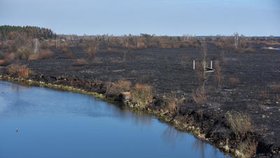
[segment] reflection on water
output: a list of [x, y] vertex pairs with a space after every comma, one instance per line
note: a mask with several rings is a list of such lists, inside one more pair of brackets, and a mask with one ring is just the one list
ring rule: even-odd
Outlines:
[[196, 139], [193, 144], [193, 148], [197, 150], [201, 153], [201, 158], [205, 158], [205, 149], [206, 147], [204, 142], [198, 139]]
[[[215, 150], [211, 149], [211, 147], [201, 140], [193, 138], [192, 144], [191, 148], [201, 154], [197, 155], [197, 157], [203, 158], [207, 158], [211, 157], [215, 158], [216, 157], [221, 157], [219, 152], [219, 150]], [[163, 132], [162, 135], [162, 137], [165, 141], [173, 146], [176, 146], [176, 143], [179, 141], [187, 141], [189, 140], [185, 139], [186, 134], [177, 130], [173, 127], [171, 126], [167, 126]], [[224, 155], [223, 157], [227, 157], [230, 158], [230, 156]], [[194, 137], [192, 136], [188, 135], [190, 136], [188, 137]], [[206, 148], [210, 147], [209, 148], [209, 149]], [[210, 150], [211, 152], [208, 151]], [[187, 147], [189, 147], [188, 145]]]
[[0, 157], [10, 158], [25, 157], [47, 157], [102, 157], [152, 157], [150, 158], [159, 157], [226, 157], [220, 152], [211, 146], [200, 141], [189, 134], [180, 132], [150, 116], [140, 113], [132, 113], [107, 103], [97, 100], [90, 96], [65, 92], [51, 90], [44, 88], [26, 87], [4, 82], [0, 82]]
[[174, 129], [174, 127], [168, 126], [167, 126], [163, 132], [162, 134], [162, 138], [167, 142], [171, 144], [175, 145], [178, 140], [182, 140], [184, 138], [184, 134], [183, 133], [178, 131], [179, 130]]

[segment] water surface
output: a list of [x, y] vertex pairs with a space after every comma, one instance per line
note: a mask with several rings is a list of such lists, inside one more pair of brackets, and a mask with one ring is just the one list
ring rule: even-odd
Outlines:
[[115, 106], [96, 99], [90, 96], [68, 92], [57, 91], [45, 88], [31, 87], [26, 87], [6, 82], [0, 81], [0, 157], [7, 158], [78, 158], [89, 158], [93, 157], [104, 158], [120, 157], [125, 158], [149, 158], [194, 157], [221, 158], [225, 155], [213, 147], [195, 138], [191, 135], [186, 133], [182, 133], [150, 116], [137, 115], [130, 112], [121, 110]]

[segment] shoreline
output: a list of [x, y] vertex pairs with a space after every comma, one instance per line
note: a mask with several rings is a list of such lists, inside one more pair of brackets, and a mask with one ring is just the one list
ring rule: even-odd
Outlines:
[[[131, 103], [127, 103], [127, 105], [119, 101], [116, 101], [111, 98], [107, 97], [103, 94], [91, 91], [88, 91], [82, 88], [75, 88], [77, 87], [67, 85], [50, 83], [28, 79], [13, 77], [6, 75], [0, 75], [0, 80], [14, 83], [18, 84], [22, 84], [26, 86], [44, 87], [47, 88], [71, 92], [88, 95], [92, 96], [105, 102], [111, 103], [115, 105], [115, 106], [119, 106], [124, 105], [129, 111], [134, 112], [142, 112], [145, 114], [153, 115], [159, 120], [172, 126], [176, 129], [183, 132], [187, 132], [195, 136], [196, 138], [206, 142], [212, 145], [227, 155], [235, 157], [242, 157], [240, 158], [246, 157], [244, 153], [235, 148], [231, 148], [229, 144], [235, 144], [237, 141], [227, 139], [227, 141], [219, 140], [210, 137], [208, 138], [205, 137], [206, 133], [204, 133], [202, 129], [199, 125], [201, 123], [199, 120], [195, 120], [194, 119], [195, 123], [191, 123], [185, 122], [183, 116], [174, 116], [168, 111], [156, 110], [150, 107], [144, 108], [134, 107], [128, 105]], [[197, 113], [192, 113], [193, 116], [197, 115]]]

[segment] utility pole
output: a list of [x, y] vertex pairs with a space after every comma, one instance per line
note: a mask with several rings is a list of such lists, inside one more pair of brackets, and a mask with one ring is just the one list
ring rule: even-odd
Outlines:
[[235, 33], [234, 36], [234, 43], [236, 50], [238, 48], [239, 38], [239, 37], [238, 33]]

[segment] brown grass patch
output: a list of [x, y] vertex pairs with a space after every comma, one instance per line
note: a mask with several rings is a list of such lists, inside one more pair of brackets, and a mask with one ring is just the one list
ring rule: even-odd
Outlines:
[[11, 75], [15, 75], [16, 77], [27, 78], [28, 78], [31, 73], [31, 70], [25, 65], [15, 64], [13, 64], [9, 66], [8, 69], [8, 73]]
[[207, 101], [207, 96], [205, 88], [201, 87], [197, 88], [192, 94], [192, 97], [195, 102], [199, 105], [205, 104]]
[[27, 60], [29, 57], [33, 52], [34, 51], [27, 47], [21, 47], [17, 49], [16, 55], [18, 59]]
[[218, 87], [220, 87], [222, 84], [222, 78], [223, 80], [221, 65], [220, 67], [220, 62], [219, 61], [215, 61], [214, 65], [215, 71], [215, 79]]
[[3, 59], [1, 59], [0, 62], [0, 67], [2, 65], [6, 65], [6, 61]]
[[178, 102], [177, 98], [173, 98], [169, 97], [170, 98], [166, 98], [167, 106], [167, 108], [168, 110], [173, 112], [174, 111], [177, 109], [177, 104], [178, 106], [177, 102]]
[[131, 90], [131, 82], [126, 80], [120, 80], [114, 83], [112, 83], [107, 86], [106, 93], [108, 95], [118, 95], [122, 93], [123, 92], [127, 92]]
[[141, 84], [137, 83], [133, 88], [131, 92], [131, 98], [133, 103], [137, 104], [137, 106], [142, 107], [142, 108], [148, 105], [152, 101], [153, 97], [153, 88], [150, 86], [145, 84]]
[[9, 54], [5, 54], [4, 59], [0, 60], [0, 66], [3, 65], [7, 65], [11, 63], [15, 58], [15, 54], [13, 53], [7, 53]]
[[42, 50], [38, 53], [30, 55], [28, 59], [28, 60], [32, 60], [30, 61], [35, 60], [40, 60], [49, 58], [53, 56], [53, 52], [51, 50], [45, 49], [47, 50]]
[[204, 83], [207, 78], [207, 76], [205, 72], [205, 70], [203, 66], [203, 62], [197, 62], [196, 66], [196, 70], [195, 68], [196, 72], [197, 78], [199, 82], [200, 85]]
[[184, 99], [179, 98], [175, 93], [171, 93], [169, 94], [165, 94], [163, 98], [164, 102], [166, 103], [166, 107], [165, 108], [171, 112], [175, 112], [179, 105], [182, 104], [183, 100]]
[[237, 137], [242, 138], [244, 138], [246, 134], [247, 133], [251, 131], [252, 131], [253, 127], [251, 119], [249, 115], [242, 113], [234, 111], [233, 111], [225, 113], [225, 117], [226, 119], [228, 124]]

